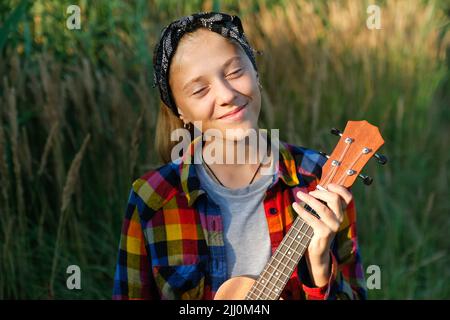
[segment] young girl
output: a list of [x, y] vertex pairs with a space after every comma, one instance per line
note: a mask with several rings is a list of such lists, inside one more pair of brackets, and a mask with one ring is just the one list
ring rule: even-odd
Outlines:
[[[366, 298], [365, 282], [357, 242], [355, 212], [352, 195], [345, 187], [330, 184], [327, 191], [316, 190], [325, 158], [316, 152], [265, 136], [257, 127], [261, 106], [261, 89], [254, 53], [246, 38], [239, 18], [222, 13], [198, 13], [174, 21], [163, 30], [154, 54], [155, 83], [159, 88], [162, 103], [158, 120], [156, 148], [166, 164], [144, 175], [133, 183], [123, 225], [115, 276], [113, 299], [213, 299], [220, 286], [231, 277], [245, 275], [255, 277], [259, 275], [289, 229], [297, 215], [313, 228], [314, 234], [307, 249], [280, 296], [285, 299], [357, 299]], [[175, 150], [172, 133], [185, 130], [190, 141], [180, 156]], [[299, 199], [317, 212], [317, 218], [298, 205]]]

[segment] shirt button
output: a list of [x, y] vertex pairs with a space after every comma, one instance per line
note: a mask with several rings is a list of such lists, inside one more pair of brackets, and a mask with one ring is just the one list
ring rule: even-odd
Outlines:
[[279, 211], [275, 208], [270, 208], [269, 210], [270, 214], [275, 214]]

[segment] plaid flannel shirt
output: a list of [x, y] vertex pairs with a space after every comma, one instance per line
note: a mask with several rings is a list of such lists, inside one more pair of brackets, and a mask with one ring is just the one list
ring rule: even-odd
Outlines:
[[[212, 299], [222, 283], [227, 280], [227, 266], [225, 252], [223, 227], [220, 209], [201, 187], [194, 166], [194, 149], [201, 145], [201, 137], [194, 140], [182, 158], [147, 173], [133, 183], [131, 189], [123, 223], [114, 281], [113, 299]], [[355, 207], [353, 201], [347, 207], [344, 220], [334, 240], [330, 251], [331, 259], [331, 273], [328, 283], [322, 287], [313, 287], [304, 256], [300, 261], [283, 291], [282, 298], [287, 299], [365, 299], [367, 294], [363, 269], [357, 240]], [[291, 204], [296, 200], [295, 194], [299, 191], [308, 192], [314, 190], [321, 177], [321, 168], [326, 161], [325, 157], [314, 151], [279, 141], [279, 160], [275, 170], [276, 177], [267, 190], [263, 201], [271, 242], [272, 253], [276, 250], [292, 224], [296, 216]]]

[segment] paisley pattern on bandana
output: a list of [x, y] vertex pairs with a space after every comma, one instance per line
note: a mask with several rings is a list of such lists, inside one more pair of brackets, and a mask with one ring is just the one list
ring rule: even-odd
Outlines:
[[171, 92], [168, 79], [171, 60], [175, 52], [179, 42], [185, 33], [196, 31], [195, 30], [202, 27], [238, 42], [251, 61], [256, 71], [257, 69], [255, 57], [255, 53], [260, 53], [251, 47], [244, 33], [241, 21], [239, 17], [222, 13], [212, 12], [202, 12], [183, 17], [171, 23], [162, 30], [159, 42], [155, 47], [153, 58], [153, 64], [154, 72], [153, 87], [158, 86], [160, 94], [161, 100], [173, 111], [176, 116], [179, 116], [178, 111]]

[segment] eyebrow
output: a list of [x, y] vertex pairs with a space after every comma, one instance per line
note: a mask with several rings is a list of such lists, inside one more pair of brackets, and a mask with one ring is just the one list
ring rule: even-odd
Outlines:
[[[225, 68], [227, 67], [236, 60], [240, 61], [241, 59], [241, 57], [239, 56], [234, 56], [230, 58], [223, 64], [224, 69]], [[184, 90], [188, 88], [189, 86], [202, 78], [203, 78], [203, 76], [199, 76], [191, 79], [184, 85], [182, 90]]]

